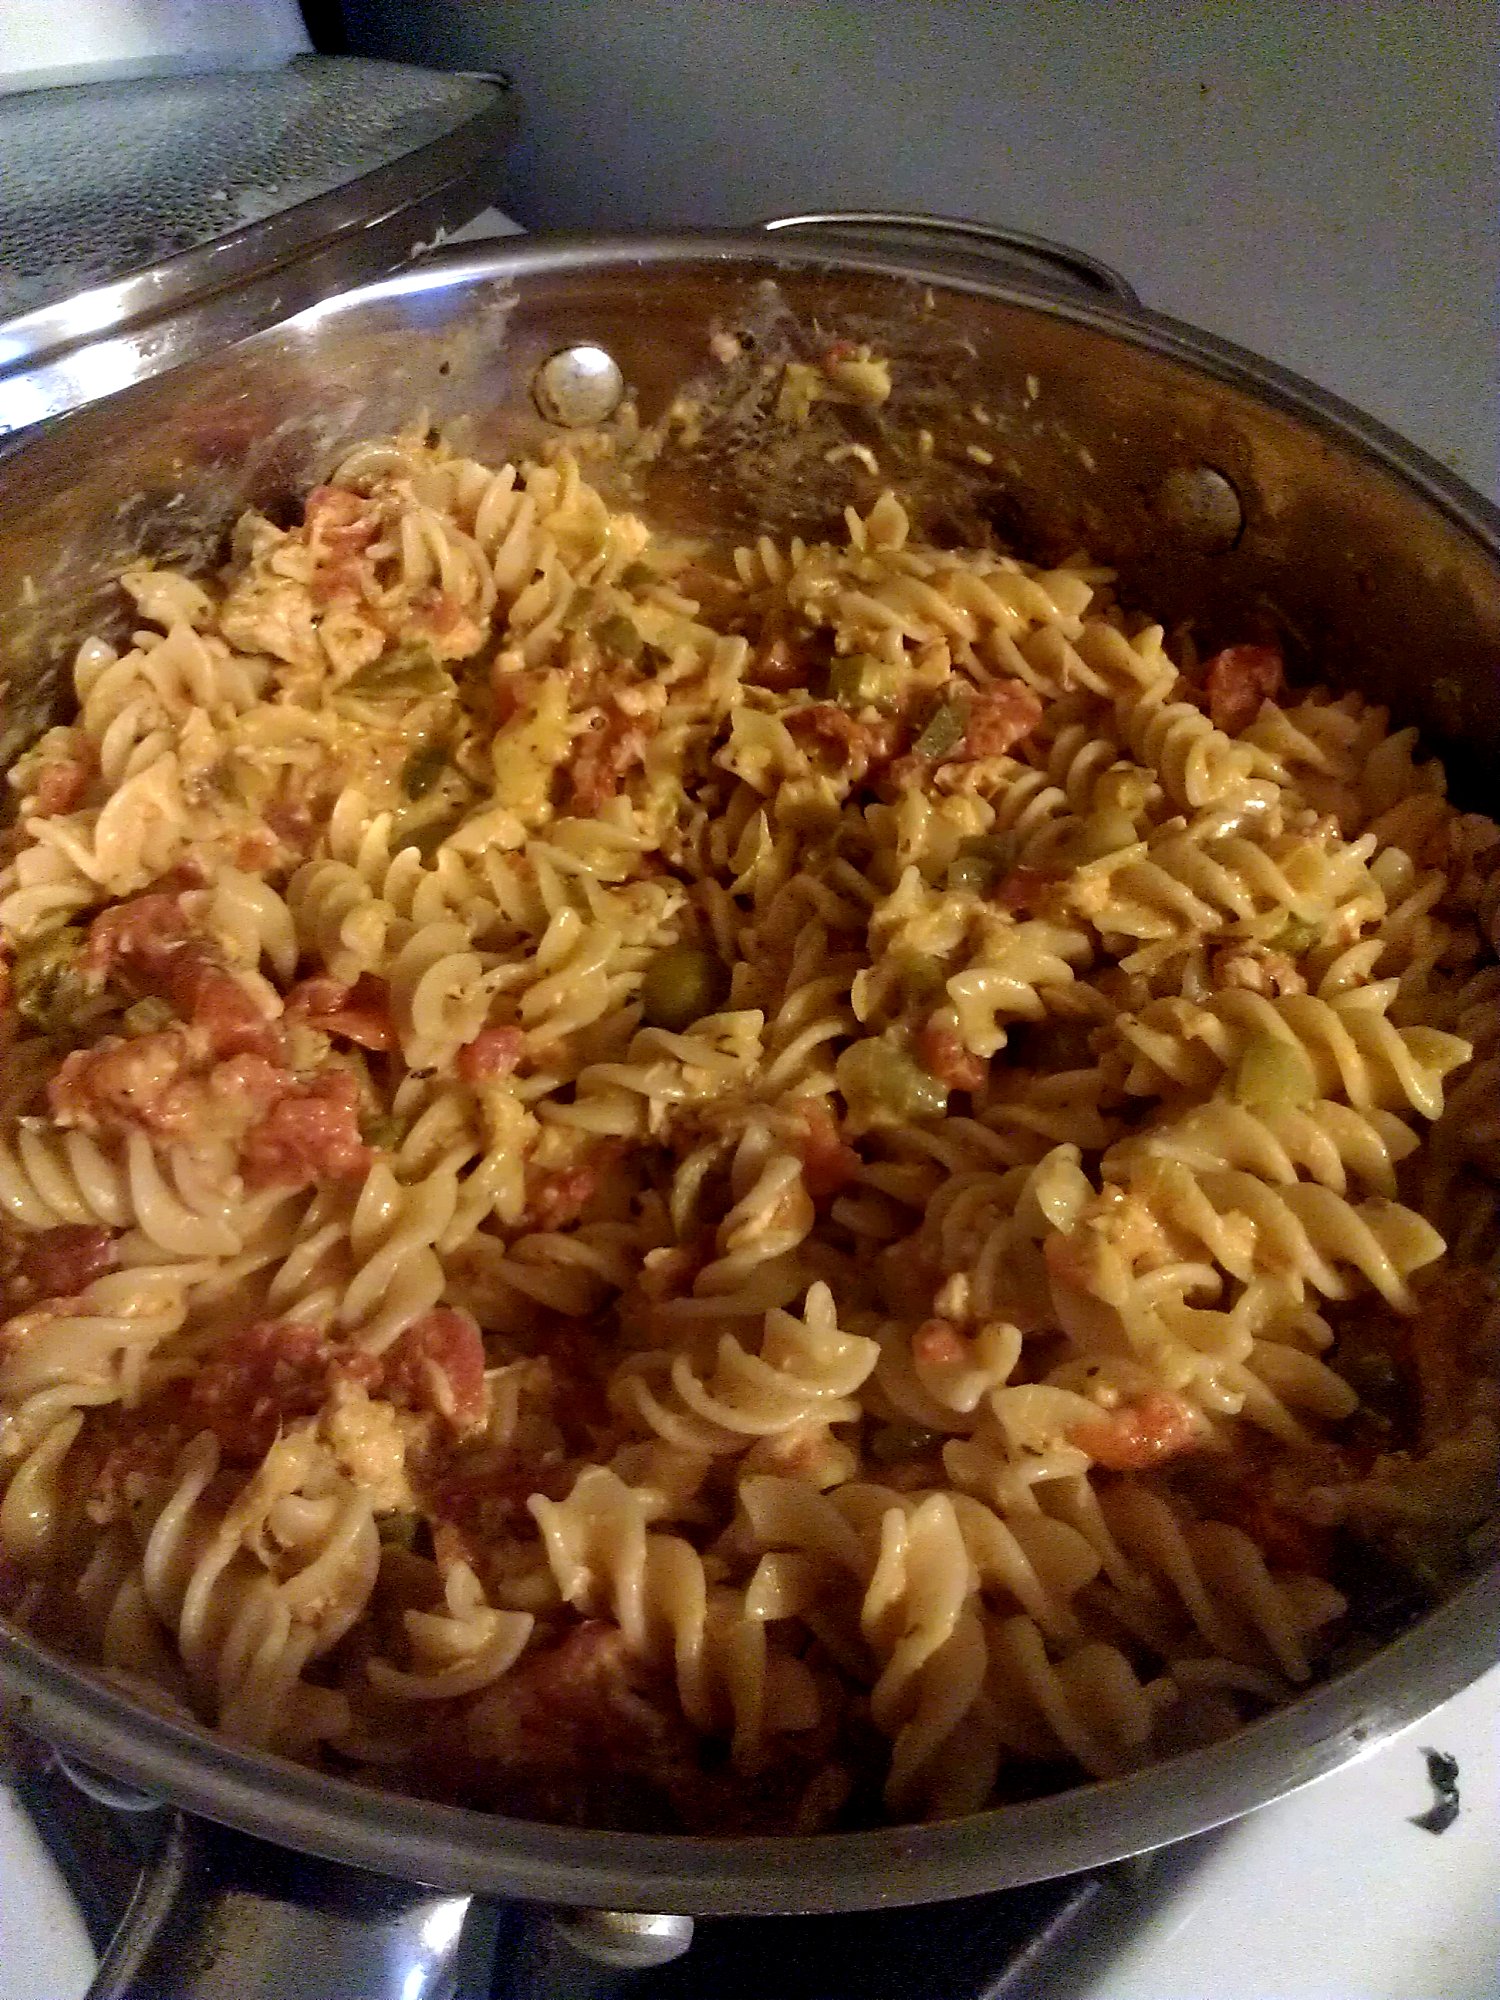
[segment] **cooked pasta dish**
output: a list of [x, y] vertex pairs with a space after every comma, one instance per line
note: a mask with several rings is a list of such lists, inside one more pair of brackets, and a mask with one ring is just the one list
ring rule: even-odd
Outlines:
[[0, 1609], [138, 1695], [251, 1745], [408, 1791], [547, 1820], [692, 1831], [800, 1831], [957, 1813], [1123, 1771], [1232, 1731], [1383, 1635], [1462, 1572], [1496, 1512], [1499, 1345], [1491, 1298], [1500, 1143], [1500, 827], [1448, 804], [1440, 766], [1360, 696], [1290, 689], [1264, 633], [1214, 651], [1119, 604], [1105, 569], [921, 544], [889, 491], [826, 543], [693, 544], [606, 503], [568, 454], [493, 470], [424, 431], [354, 450], [288, 527], [247, 513], [220, 572], [127, 571], [134, 636], [79, 652], [75, 711], [15, 764], [0, 886], [5, 979], [0, 1117]]

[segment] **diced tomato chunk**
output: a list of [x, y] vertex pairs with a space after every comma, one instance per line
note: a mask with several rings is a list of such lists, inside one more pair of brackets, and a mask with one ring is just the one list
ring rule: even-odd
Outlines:
[[967, 722], [961, 755], [969, 760], [1005, 755], [1035, 729], [1043, 714], [1043, 704], [1038, 695], [1021, 681], [1009, 680], [983, 690], [969, 700]]
[[1194, 1409], [1181, 1398], [1164, 1391], [1151, 1391], [1135, 1404], [1124, 1404], [1117, 1409], [1074, 1427], [1069, 1440], [1104, 1468], [1119, 1471], [1142, 1470], [1201, 1445], [1204, 1440], [1203, 1426]]
[[1013, 870], [999, 882], [989, 898], [1004, 909], [1032, 913], [1044, 906], [1047, 895], [1057, 887], [1057, 878], [1045, 871], [1024, 866]]
[[52, 817], [72, 812], [81, 804], [87, 792], [95, 767], [87, 758], [77, 757], [49, 762], [43, 766], [38, 776], [32, 813], [37, 817]]
[[965, 1344], [954, 1326], [948, 1320], [933, 1318], [923, 1323], [912, 1337], [912, 1352], [914, 1360], [925, 1366], [957, 1366], [962, 1364], [968, 1355]]
[[988, 1062], [968, 1051], [955, 1028], [934, 1017], [927, 1022], [915, 1039], [918, 1059], [931, 1075], [955, 1090], [973, 1091], [983, 1083], [988, 1073]]
[[794, 640], [783, 633], [764, 640], [753, 653], [744, 677], [753, 684], [775, 692], [785, 693], [806, 685], [809, 672], [808, 660]]
[[479, 1326], [467, 1313], [440, 1307], [408, 1327], [388, 1356], [383, 1391], [392, 1401], [435, 1410], [459, 1435], [483, 1428], [488, 1410], [484, 1381], [485, 1355]]
[[178, 1125], [175, 1086], [190, 1062], [187, 1038], [181, 1029], [169, 1029], [128, 1039], [110, 1036], [91, 1048], [71, 1051], [47, 1086], [49, 1106], [60, 1125], [91, 1131], [145, 1130], [170, 1131]]
[[1206, 663], [1205, 680], [1210, 716], [1216, 727], [1234, 735], [1254, 720], [1265, 700], [1278, 698], [1285, 690], [1284, 660], [1278, 647], [1257, 644], [1242, 644], [1223, 649]]
[[794, 1134], [792, 1142], [802, 1161], [804, 1186], [816, 1201], [839, 1193], [855, 1179], [861, 1166], [859, 1155], [843, 1141], [837, 1121], [828, 1105], [817, 1099], [804, 1099], [795, 1106], [800, 1131]]
[[254, 1051], [269, 1056], [276, 1048], [275, 1034], [256, 1002], [229, 970], [216, 960], [208, 943], [193, 933], [180, 894], [156, 890], [102, 911], [90, 928], [87, 958], [92, 968], [121, 977], [128, 988], [165, 998], [182, 1018], [205, 1031], [213, 1053], [224, 1056]]
[[528, 1178], [526, 1219], [530, 1226], [542, 1231], [557, 1230], [577, 1220], [597, 1192], [600, 1181], [600, 1166], [591, 1160], [570, 1168], [546, 1171]]
[[456, 1064], [459, 1075], [466, 1082], [473, 1085], [512, 1074], [518, 1066], [524, 1046], [524, 1032], [518, 1027], [486, 1028], [459, 1049]]
[[363, 1176], [375, 1158], [360, 1136], [358, 1122], [358, 1086], [349, 1072], [335, 1069], [289, 1089], [248, 1133], [240, 1158], [246, 1184], [254, 1188], [278, 1184], [299, 1187], [324, 1178], [343, 1179]]
[[900, 726], [893, 718], [861, 721], [833, 703], [817, 703], [787, 713], [782, 719], [795, 738], [806, 738], [815, 749], [831, 751], [833, 762], [856, 782], [889, 766], [899, 744]]
[[120, 968], [143, 979], [159, 979], [172, 956], [187, 942], [192, 933], [179, 893], [151, 891], [111, 906], [99, 914], [90, 926], [87, 959], [91, 969], [108, 974]]
[[285, 1009], [288, 1019], [301, 1019], [325, 1032], [371, 1050], [385, 1050], [394, 1046], [395, 1034], [390, 1012], [389, 993], [385, 982], [363, 973], [352, 987], [330, 977], [311, 977], [300, 982], [289, 991]]
[[586, 815], [594, 814], [605, 801], [617, 795], [624, 776], [642, 761], [657, 724], [655, 716], [631, 716], [611, 703], [600, 728], [583, 738], [570, 772], [574, 809]]
[[286, 1422], [316, 1414], [328, 1398], [332, 1352], [326, 1336], [318, 1327], [301, 1321], [271, 1319], [238, 1328], [206, 1358], [187, 1386], [186, 1413], [191, 1427], [213, 1430], [228, 1456], [241, 1463], [262, 1459]]

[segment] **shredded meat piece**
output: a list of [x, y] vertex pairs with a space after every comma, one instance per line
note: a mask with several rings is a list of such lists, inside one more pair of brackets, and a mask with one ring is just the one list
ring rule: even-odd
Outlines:
[[519, 1063], [525, 1042], [524, 1031], [516, 1027], [486, 1028], [458, 1050], [456, 1065], [460, 1078], [472, 1085], [513, 1074]]
[[1306, 994], [1306, 980], [1288, 955], [1265, 945], [1226, 945], [1213, 952], [1210, 962], [1210, 981], [1215, 990], [1240, 989], [1269, 997]]
[[374, 538], [379, 528], [368, 499], [355, 491], [324, 483], [311, 489], [304, 505], [304, 523], [309, 532], [325, 547], [365, 548]]
[[931, 1075], [955, 1090], [973, 1091], [983, 1083], [988, 1073], [988, 1063], [968, 1050], [954, 1028], [935, 1018], [928, 1021], [915, 1039], [918, 1059]]
[[1278, 699], [1285, 690], [1284, 662], [1279, 649], [1267, 645], [1245, 644], [1223, 649], [1206, 663], [1204, 679], [1211, 718], [1216, 727], [1233, 735], [1251, 724], [1266, 699]]
[[304, 1186], [323, 1178], [339, 1179], [361, 1177], [376, 1157], [358, 1134], [358, 1085], [347, 1071], [333, 1070], [291, 1087], [247, 1134], [241, 1154], [241, 1168], [247, 1186], [259, 1188], [271, 1185]]

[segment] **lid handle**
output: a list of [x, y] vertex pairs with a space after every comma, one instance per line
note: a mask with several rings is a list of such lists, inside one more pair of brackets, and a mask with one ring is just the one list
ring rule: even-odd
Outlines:
[[824, 233], [845, 240], [867, 236], [877, 248], [881, 238], [902, 234], [938, 248], [967, 250], [981, 259], [1016, 266], [1095, 297], [1104, 297], [1128, 308], [1139, 308], [1141, 302], [1132, 285], [1112, 267], [1086, 253], [1030, 233], [967, 219], [896, 211], [850, 210], [808, 212], [762, 219], [754, 226], [768, 233]]

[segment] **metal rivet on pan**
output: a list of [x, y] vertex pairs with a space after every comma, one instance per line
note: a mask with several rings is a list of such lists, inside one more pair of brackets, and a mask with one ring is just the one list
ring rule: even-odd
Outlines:
[[533, 396], [544, 418], [571, 429], [601, 423], [614, 413], [624, 396], [624, 379], [618, 364], [606, 350], [594, 344], [581, 344], [555, 352], [537, 371], [533, 384]]
[[1182, 540], [1196, 550], [1206, 553], [1220, 552], [1235, 546], [1243, 525], [1243, 509], [1235, 488], [1223, 474], [1207, 464], [1172, 469], [1163, 479], [1157, 491], [1157, 509]]
[[620, 1968], [640, 1970], [667, 1964], [687, 1951], [693, 1940], [694, 1920], [689, 1916], [660, 1913], [631, 1912], [584, 1908], [565, 1913], [553, 1912], [552, 1923], [575, 1948], [597, 1962]]

